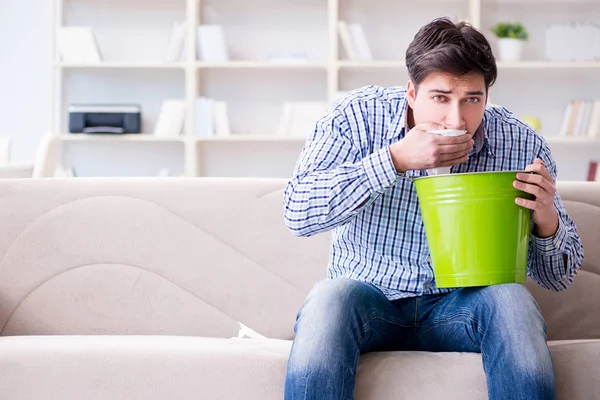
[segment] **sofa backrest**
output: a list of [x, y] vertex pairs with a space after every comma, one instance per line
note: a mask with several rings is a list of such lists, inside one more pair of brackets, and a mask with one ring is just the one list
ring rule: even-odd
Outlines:
[[[282, 209], [283, 180], [256, 179], [50, 179], [0, 180], [0, 335], [55, 334], [154, 334], [228, 337], [237, 336], [240, 322], [268, 337], [292, 338], [295, 317], [306, 295], [314, 284], [325, 277], [329, 250], [329, 233], [301, 239], [292, 236], [283, 224]], [[559, 186], [566, 204], [579, 226], [586, 250], [586, 264], [570, 290], [559, 293], [545, 291], [529, 285], [539, 301], [549, 325], [549, 339], [600, 337], [600, 319], [594, 307], [600, 299], [600, 233], [600, 185], [570, 183]]]
[[325, 277], [329, 240], [326, 234], [307, 239], [292, 237], [283, 223], [282, 190], [285, 184], [282, 180], [238, 179], [70, 179], [0, 180], [0, 335], [39, 334], [158, 334], [227, 337], [237, 336], [240, 322], [269, 337], [292, 338], [296, 314], [307, 293], [316, 282]]

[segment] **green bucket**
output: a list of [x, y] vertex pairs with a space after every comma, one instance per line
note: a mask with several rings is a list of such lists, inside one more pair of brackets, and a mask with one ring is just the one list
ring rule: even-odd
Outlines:
[[451, 174], [422, 177], [414, 180], [437, 285], [438, 288], [449, 288], [492, 285], [508, 283], [524, 283], [526, 279], [531, 211], [515, 204], [516, 197], [533, 198], [529, 194], [514, 188], [513, 184], [517, 171], [508, 172], [486, 172]]

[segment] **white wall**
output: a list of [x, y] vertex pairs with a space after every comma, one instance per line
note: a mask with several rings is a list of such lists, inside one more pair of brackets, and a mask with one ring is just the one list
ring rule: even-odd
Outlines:
[[50, 122], [51, 80], [50, 64], [51, 60], [51, 2], [47, 0], [0, 0], [0, 48], [2, 52], [0, 64], [0, 136], [10, 136], [12, 140], [12, 161], [33, 163], [38, 143], [44, 132], [48, 130]]

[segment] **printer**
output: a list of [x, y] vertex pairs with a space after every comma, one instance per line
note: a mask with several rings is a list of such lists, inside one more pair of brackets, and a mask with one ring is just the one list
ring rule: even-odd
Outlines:
[[111, 105], [89, 104], [72, 104], [68, 106], [69, 122], [69, 133], [100, 133], [104, 134], [108, 133], [113, 134], [141, 133], [141, 107], [138, 105]]

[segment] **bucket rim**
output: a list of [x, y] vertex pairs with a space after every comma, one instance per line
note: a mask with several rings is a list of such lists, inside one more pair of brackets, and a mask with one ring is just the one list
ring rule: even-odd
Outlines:
[[420, 180], [439, 177], [452, 176], [478, 175], [485, 174], [505, 174], [512, 173], [516, 175], [517, 173], [521, 173], [534, 174], [534, 171], [516, 170], [511, 170], [507, 171], [479, 171], [475, 172], [455, 173], [434, 175], [430, 175], [412, 178], [415, 180]]

